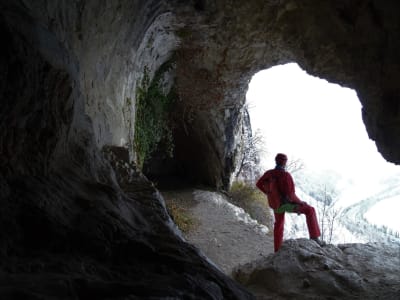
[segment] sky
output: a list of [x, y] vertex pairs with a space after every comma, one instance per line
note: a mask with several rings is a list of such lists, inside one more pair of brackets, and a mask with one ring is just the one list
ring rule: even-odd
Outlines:
[[260, 72], [254, 75], [249, 85], [247, 97], [253, 132], [260, 128], [264, 136], [266, 149], [268, 155], [264, 163], [265, 168], [271, 167], [274, 163], [273, 159], [276, 153], [281, 152], [286, 153], [290, 159], [300, 159], [310, 168], [323, 170], [330, 169], [358, 178], [368, 179], [370, 173], [374, 173], [374, 177], [369, 179], [374, 180], [377, 173], [385, 174], [398, 170], [398, 166], [385, 161], [377, 150], [375, 143], [368, 136], [361, 115], [361, 104], [354, 90], [330, 83], [320, 78], [310, 76], [295, 63], [291, 63], [274, 67]]
[[[366, 213], [365, 216], [369, 222], [374, 223], [378, 225], [385, 225], [399, 232], [400, 232], [400, 223], [398, 218], [398, 214], [399, 210], [393, 206], [393, 202], [394, 203], [398, 202], [398, 197], [393, 198], [389, 198], [382, 201], [373, 206], [373, 208]], [[381, 217], [383, 215], [386, 217], [383, 221]]]

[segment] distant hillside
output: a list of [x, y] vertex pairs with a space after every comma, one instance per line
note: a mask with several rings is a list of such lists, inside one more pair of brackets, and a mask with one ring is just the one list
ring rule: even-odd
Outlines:
[[347, 207], [340, 207], [336, 204], [340, 198], [342, 189], [351, 184], [351, 182], [343, 184], [344, 180], [338, 173], [330, 172], [308, 172], [302, 171], [294, 174], [298, 193], [304, 192], [305, 197], [310, 197], [304, 201], [310, 201], [310, 198], [314, 200], [314, 204], [318, 210], [320, 222], [324, 221], [323, 214], [327, 214], [328, 219], [331, 212], [338, 213], [336, 220], [336, 229], [343, 226], [350, 232], [357, 237], [368, 242], [400, 243], [400, 233], [385, 226], [379, 226], [375, 224], [371, 224], [364, 216], [373, 206], [383, 200], [397, 196], [400, 196], [400, 176], [393, 176], [380, 180], [381, 190], [377, 193], [359, 201]]
[[400, 233], [391, 229], [386, 226], [379, 226], [375, 224], [371, 224], [364, 216], [372, 207], [381, 201], [396, 196], [400, 195], [400, 183], [396, 183], [387, 187], [380, 192], [357, 203], [352, 205], [345, 209], [342, 222], [350, 231], [358, 235], [366, 236], [368, 240], [379, 242], [400, 243], [400, 239], [399, 237]]

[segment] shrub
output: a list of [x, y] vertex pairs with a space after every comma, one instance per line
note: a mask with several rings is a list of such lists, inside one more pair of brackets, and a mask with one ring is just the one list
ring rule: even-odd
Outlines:
[[184, 208], [180, 206], [174, 201], [170, 201], [166, 201], [167, 209], [172, 219], [178, 227], [182, 232], [186, 233], [193, 229], [197, 226], [197, 220]]
[[230, 197], [233, 204], [242, 208], [254, 219], [258, 221], [259, 223], [271, 228], [272, 220], [273, 220], [266, 196], [254, 186], [241, 181], [235, 181], [232, 185], [229, 192]]

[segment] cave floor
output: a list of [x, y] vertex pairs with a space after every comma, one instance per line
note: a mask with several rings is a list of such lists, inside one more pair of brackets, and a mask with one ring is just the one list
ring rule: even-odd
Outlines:
[[[181, 227], [183, 235], [188, 242], [194, 245], [218, 267], [228, 276], [232, 276], [232, 272], [241, 265], [269, 255], [273, 253], [273, 237], [266, 227], [253, 221], [249, 223], [238, 217], [239, 212], [228, 202], [225, 196], [219, 193], [191, 188], [179, 190], [169, 190], [161, 191], [167, 206], [172, 215], [171, 208], [180, 215], [175, 217], [177, 224], [183, 223]], [[184, 222], [186, 219], [190, 219], [188, 226]]]

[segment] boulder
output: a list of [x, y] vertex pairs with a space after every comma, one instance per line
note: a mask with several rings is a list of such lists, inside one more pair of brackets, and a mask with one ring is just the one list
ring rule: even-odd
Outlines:
[[315, 242], [307, 239], [286, 240], [278, 252], [267, 257], [239, 267], [235, 272], [234, 277], [257, 295], [262, 296], [266, 299], [398, 299], [400, 292], [400, 278], [398, 272], [400, 261], [399, 251], [398, 247], [383, 246], [376, 244], [347, 244], [320, 246]]

